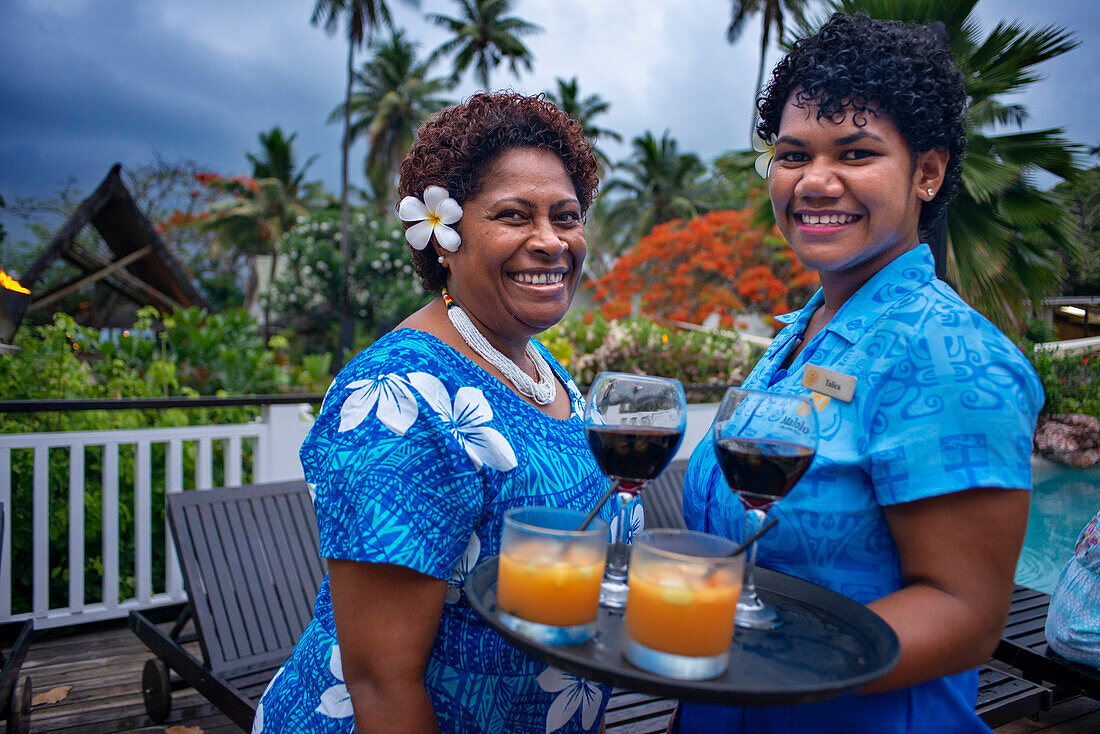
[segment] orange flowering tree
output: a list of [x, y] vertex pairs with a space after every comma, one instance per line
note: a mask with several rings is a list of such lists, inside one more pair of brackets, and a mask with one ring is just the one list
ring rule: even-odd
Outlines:
[[712, 313], [717, 313], [722, 326], [729, 328], [738, 326], [738, 315], [753, 312], [775, 316], [804, 303], [818, 286], [817, 274], [802, 267], [775, 227], [766, 231], [752, 223], [752, 210], [718, 210], [689, 220], [674, 220], [658, 226], [622, 255], [607, 274], [594, 281], [594, 297], [605, 319], [617, 319], [632, 313], [636, 301], [641, 314], [654, 318], [700, 323]]

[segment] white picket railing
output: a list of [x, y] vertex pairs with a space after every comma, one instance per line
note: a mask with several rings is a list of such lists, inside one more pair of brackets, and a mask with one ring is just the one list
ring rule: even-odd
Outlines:
[[[185, 600], [178, 562], [164, 516], [152, 517], [153, 446], [164, 444], [164, 492], [179, 493], [188, 485], [200, 490], [213, 487], [215, 442], [222, 442], [224, 486], [238, 486], [250, 468], [253, 483], [302, 478], [297, 451], [312, 424], [305, 405], [264, 405], [260, 421], [246, 424], [144, 429], [23, 434], [0, 434], [0, 500], [5, 508], [0, 555], [0, 622], [33, 618], [38, 629], [123, 617], [131, 610]], [[30, 564], [32, 572], [30, 611], [12, 614], [12, 451], [33, 451], [31, 558], [14, 559], [15, 563]], [[60, 607], [50, 599], [50, 498], [49, 451], [68, 451], [68, 600]], [[89, 602], [85, 581], [85, 450], [98, 446], [102, 452], [102, 582], [100, 598]], [[134, 595], [120, 600], [120, 553], [119, 448], [131, 445], [134, 457], [133, 555]], [[163, 589], [154, 591], [153, 564], [154, 523], [163, 525], [166, 562]], [[194, 476], [184, 477], [184, 444], [195, 444]], [[242, 441], [252, 441], [252, 466], [244, 467]]]

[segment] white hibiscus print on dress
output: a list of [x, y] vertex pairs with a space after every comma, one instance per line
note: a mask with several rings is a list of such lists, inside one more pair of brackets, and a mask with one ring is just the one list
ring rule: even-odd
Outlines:
[[[634, 496], [628, 501], [626, 514], [628, 515], [629, 519], [627, 526], [627, 535], [626, 539], [629, 543], [636, 533], [644, 529], [644, 513], [643, 506], [638, 496]], [[618, 538], [619, 528], [619, 518], [617, 514], [611, 521], [609, 534], [612, 541]]]
[[581, 711], [581, 723], [584, 730], [590, 730], [595, 722], [602, 703], [603, 694], [597, 686], [591, 682], [551, 667], [538, 676], [539, 685], [544, 690], [551, 693], [560, 692], [549, 708], [546, 725], [546, 733], [549, 734], [563, 727], [573, 716], [579, 707]]
[[338, 644], [333, 643], [330, 661], [330, 671], [337, 680], [338, 684], [326, 689], [321, 695], [320, 704], [315, 711], [331, 718], [345, 718], [354, 715], [349, 693], [345, 685], [340, 653]]
[[574, 380], [571, 377], [566, 384], [567, 390], [570, 396], [573, 413], [579, 417], [584, 418], [585, 402], [584, 397], [580, 392]]
[[469, 543], [447, 583], [447, 590], [445, 599], [446, 603], [452, 604], [458, 601], [460, 597], [465, 578], [475, 565], [480, 554], [481, 546], [480, 540], [475, 532], [471, 534]]
[[[261, 695], [261, 699], [257, 706], [253, 721], [252, 734], [262, 734], [264, 723], [263, 703]], [[267, 693], [282, 674], [284, 670], [285, 665], [278, 670], [265, 689], [263, 696]]]
[[344, 402], [341, 407], [338, 431], [343, 432], [353, 429], [359, 425], [377, 405], [377, 418], [397, 435], [403, 435], [415, 421], [418, 411], [416, 400], [407, 379], [396, 374], [386, 374], [373, 379], [359, 380], [349, 383], [344, 389], [356, 389]]
[[408, 380], [421, 394], [430, 407], [442, 418], [446, 426], [466, 451], [477, 469], [484, 464], [501, 471], [509, 471], [517, 466], [517, 461], [513, 450], [504, 436], [498, 431], [486, 425], [493, 417], [493, 412], [482, 391], [474, 387], [466, 386], [459, 388], [452, 403], [449, 393], [441, 381], [433, 375], [422, 372], [408, 374]]

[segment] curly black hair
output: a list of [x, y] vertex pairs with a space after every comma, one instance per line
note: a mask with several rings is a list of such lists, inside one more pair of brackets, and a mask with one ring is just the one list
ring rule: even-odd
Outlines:
[[967, 102], [963, 76], [956, 66], [947, 45], [931, 27], [836, 13], [813, 35], [798, 41], [774, 69], [771, 81], [756, 102], [760, 115], [757, 131], [766, 141], [777, 135], [784, 108], [793, 95], [795, 105], [816, 107], [817, 118], [843, 121], [850, 113], [857, 124], [869, 114], [888, 114], [914, 155], [933, 149], [946, 150], [950, 156], [942, 186], [932, 201], [922, 203], [919, 226], [923, 236], [944, 212], [961, 179], [962, 161], [966, 143], [965, 115]]
[[[483, 183], [485, 173], [494, 159], [506, 150], [521, 147], [532, 147], [553, 152], [561, 159], [573, 183], [583, 216], [595, 197], [598, 188], [597, 161], [580, 125], [541, 95], [530, 96], [504, 91], [492, 93], [477, 93], [461, 104], [442, 110], [419, 128], [416, 141], [402, 160], [398, 193], [400, 198], [410, 195], [420, 198], [429, 185], [442, 186], [461, 205], [477, 194]], [[447, 270], [440, 265], [433, 250], [428, 246], [422, 250], [412, 250], [413, 265], [425, 288], [438, 293], [445, 287]]]

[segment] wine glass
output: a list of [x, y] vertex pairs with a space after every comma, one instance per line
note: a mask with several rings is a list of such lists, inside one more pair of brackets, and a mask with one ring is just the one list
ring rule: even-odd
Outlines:
[[584, 416], [586, 438], [599, 466], [610, 479], [618, 501], [618, 531], [610, 550], [599, 603], [613, 609], [622, 609], [626, 604], [629, 557], [629, 537], [626, 505], [637, 493], [645, 481], [655, 478], [669, 463], [679, 447], [686, 426], [686, 402], [682, 386], [678, 380], [652, 376], [610, 372], [600, 372], [589, 389]]
[[[717, 461], [730, 488], [738, 494], [745, 509], [747, 522], [746, 538], [763, 523], [769, 509], [790, 491], [810, 466], [816, 453], [818, 438], [818, 425], [813, 402], [806, 397], [731, 387], [726, 392], [719, 406], [712, 428]], [[747, 552], [744, 580], [736, 617], [736, 626], [754, 629], [772, 629], [780, 624], [779, 614], [760, 599], [755, 590], [754, 575], [756, 543]]]

